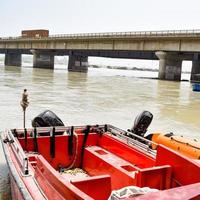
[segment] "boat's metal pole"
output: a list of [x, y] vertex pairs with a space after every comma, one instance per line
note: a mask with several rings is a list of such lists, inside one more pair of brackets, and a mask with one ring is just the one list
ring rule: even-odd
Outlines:
[[26, 108], [27, 108], [29, 104], [28, 100], [28, 96], [27, 89], [24, 89], [23, 93], [22, 94], [22, 99], [20, 103], [23, 109], [23, 126], [25, 129], [25, 116]]
[[25, 111], [24, 109], [23, 114], [24, 114], [23, 121], [23, 126], [25, 129]]

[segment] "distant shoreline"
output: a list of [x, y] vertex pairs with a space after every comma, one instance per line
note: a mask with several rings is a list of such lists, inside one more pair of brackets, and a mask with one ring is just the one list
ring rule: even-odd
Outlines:
[[103, 68], [112, 69], [127, 70], [133, 70], [137, 71], [135, 70], [140, 71], [147, 71], [158, 72], [158, 69], [154, 69], [144, 68], [132, 67], [128, 67], [122, 66], [124, 67], [120, 66], [105, 66], [93, 65], [89, 65], [89, 67], [94, 68]]
[[[127, 70], [139, 71], [143, 71], [158, 72], [159, 70], [157, 69], [145, 68], [131, 67], [127, 67], [123, 66], [125, 67], [119, 66], [103, 66], [93, 65], [89, 65], [89, 67], [94, 68], [103, 68], [112, 69]], [[182, 73], [189, 74], [192, 72], [186, 71], [182, 71]]]

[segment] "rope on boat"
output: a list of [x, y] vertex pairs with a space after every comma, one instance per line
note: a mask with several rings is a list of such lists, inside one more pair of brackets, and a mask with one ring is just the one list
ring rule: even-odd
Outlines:
[[21, 107], [22, 106], [24, 116], [23, 123], [25, 129], [25, 116], [26, 108], [27, 108], [29, 104], [28, 97], [27, 89], [24, 89], [23, 93], [22, 94], [22, 99], [20, 103]]
[[73, 134], [76, 139], [76, 148], [74, 157], [72, 163], [66, 168], [65, 169], [65, 170], [69, 170], [73, 168], [76, 162], [78, 155], [78, 142], [79, 144], [78, 138], [78, 136], [75, 131]]
[[[75, 137], [76, 141], [75, 144], [76, 142], [76, 147], [74, 157], [72, 161], [73, 162], [69, 164], [69, 167], [68, 165], [65, 169], [64, 167], [64, 172], [69, 171], [67, 170], [71, 170], [73, 169], [73, 170], [78, 171], [74, 169], [77, 169], [79, 168], [72, 169], [74, 168], [78, 155], [78, 151], [79, 141], [77, 133], [74, 131], [74, 127], [71, 127], [71, 133], [70, 135], [74, 137]], [[85, 146], [84, 144], [86, 141], [84, 142], [83, 140], [83, 145]], [[72, 149], [69, 150], [72, 151]], [[72, 137], [71, 139], [73, 139]], [[87, 140], [87, 138], [85, 139]], [[88, 130], [88, 127], [87, 128]], [[90, 127], [89, 128], [90, 130]], [[73, 146], [72, 147], [73, 149]]]
[[29, 104], [28, 97], [27, 89], [24, 89], [24, 92], [22, 94], [22, 99], [20, 103], [23, 109], [23, 111], [25, 111]]
[[87, 172], [80, 168], [76, 168], [72, 169], [66, 169], [62, 172], [68, 174], [75, 176], [80, 175], [78, 174], [82, 174], [87, 177], [88, 176]]

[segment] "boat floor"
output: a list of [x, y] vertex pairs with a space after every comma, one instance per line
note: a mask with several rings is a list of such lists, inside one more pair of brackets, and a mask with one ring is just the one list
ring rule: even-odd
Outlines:
[[111, 174], [114, 172], [113, 171], [122, 173], [127, 175], [131, 178], [135, 178], [135, 172], [137, 169], [136, 165], [132, 164], [129, 162], [110, 152], [98, 146], [90, 146], [85, 148], [85, 158], [86, 160], [84, 161], [85, 167], [84, 165], [82, 166], [86, 168], [84, 169], [79, 168], [69, 169], [61, 169], [60, 172], [61, 175], [68, 180], [77, 180], [101, 175]]

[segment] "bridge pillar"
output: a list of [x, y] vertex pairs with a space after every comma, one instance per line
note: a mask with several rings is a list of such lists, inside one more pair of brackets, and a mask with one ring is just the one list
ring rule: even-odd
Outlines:
[[88, 57], [86, 56], [82, 56], [70, 55], [69, 58], [68, 65], [68, 69], [69, 71], [78, 72], [87, 72], [88, 70]]
[[179, 81], [181, 80], [181, 74], [182, 64], [182, 60], [178, 54], [173, 53], [169, 53], [161, 51], [157, 52], [156, 51], [156, 55], [159, 59], [159, 73], [158, 78], [162, 80], [166, 80]]
[[54, 54], [51, 52], [43, 52], [36, 50], [31, 50], [31, 51], [33, 54], [33, 68], [39, 68], [50, 69], [54, 69]]
[[200, 81], [200, 55], [198, 54], [194, 54], [194, 57], [192, 63], [191, 77], [190, 78], [191, 82]]
[[22, 58], [21, 53], [11, 52], [7, 52], [5, 55], [5, 60], [4, 62], [5, 66], [21, 66], [21, 64]]

